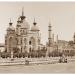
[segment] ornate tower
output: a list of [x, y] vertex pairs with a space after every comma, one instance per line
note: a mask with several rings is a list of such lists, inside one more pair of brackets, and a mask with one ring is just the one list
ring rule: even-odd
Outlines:
[[48, 30], [48, 36], [49, 34], [48, 39], [48, 46], [51, 47], [52, 43], [51, 32], [52, 31], [51, 28], [51, 26], [52, 28], [51, 23], [49, 23]]
[[53, 44], [52, 41], [53, 43], [52, 37], [52, 33], [51, 26], [52, 28], [51, 23], [49, 23], [48, 30], [48, 44], [46, 56], [47, 56], [51, 55], [49, 54], [52, 53], [53, 49]]

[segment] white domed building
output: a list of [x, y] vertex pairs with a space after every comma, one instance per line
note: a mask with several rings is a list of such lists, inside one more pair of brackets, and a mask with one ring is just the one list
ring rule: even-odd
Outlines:
[[[11, 23], [9, 23], [9, 27], [7, 29], [7, 33], [5, 39], [5, 47], [7, 52], [10, 52], [11, 51], [10, 46], [10, 42], [11, 44], [10, 39], [9, 41], [10, 37], [15, 37], [13, 38], [15, 39], [11, 40], [12, 42], [11, 47], [12, 45], [12, 51], [15, 47], [18, 48], [20, 53], [30, 52], [31, 50], [35, 50], [36, 52], [39, 48], [40, 50], [40, 39], [39, 26], [38, 28], [36, 21], [35, 23], [35, 18], [33, 24], [33, 25], [30, 29], [30, 26], [28, 22], [26, 21], [26, 17], [24, 16], [24, 12], [22, 12], [22, 16], [19, 17], [17, 23], [16, 28], [13, 27]], [[16, 46], [13, 46], [14, 45]]]

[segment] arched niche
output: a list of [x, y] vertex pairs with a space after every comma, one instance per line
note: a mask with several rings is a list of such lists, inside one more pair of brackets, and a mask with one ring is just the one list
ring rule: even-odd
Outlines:
[[38, 39], [38, 44], [40, 44], [40, 39]]
[[9, 47], [12, 47], [13, 43], [13, 37], [10, 37], [9, 40]]
[[35, 38], [34, 37], [30, 37], [29, 44], [30, 45], [35, 46], [36, 42]]
[[17, 42], [15, 37], [11, 36], [10, 38], [9, 36], [9, 47], [16, 47]]
[[27, 42], [27, 39], [25, 37], [24, 39], [24, 43], [26, 46]]

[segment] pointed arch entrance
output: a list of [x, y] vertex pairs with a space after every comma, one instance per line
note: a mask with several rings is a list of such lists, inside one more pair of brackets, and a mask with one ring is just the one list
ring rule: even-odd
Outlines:
[[30, 37], [29, 44], [30, 45], [32, 45], [29, 47], [33, 47], [29, 49], [34, 50], [35, 49], [36, 41], [34, 37]]

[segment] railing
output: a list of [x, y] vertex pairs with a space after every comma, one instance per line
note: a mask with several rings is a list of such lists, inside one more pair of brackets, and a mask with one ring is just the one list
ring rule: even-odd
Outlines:
[[[11, 58], [7, 58], [3, 59], [5, 58], [0, 58], [0, 65], [19, 65], [20, 64], [21, 65], [26, 63], [26, 60], [30, 61], [29, 62], [29, 64], [52, 64], [59, 63], [59, 61], [60, 57], [50, 57], [46, 58], [47, 57], [43, 58], [25, 58], [27, 59], [23, 58], [14, 58], [12, 61]], [[70, 62], [75, 62], [75, 57], [70, 58], [72, 57], [67, 57], [68, 64]]]

